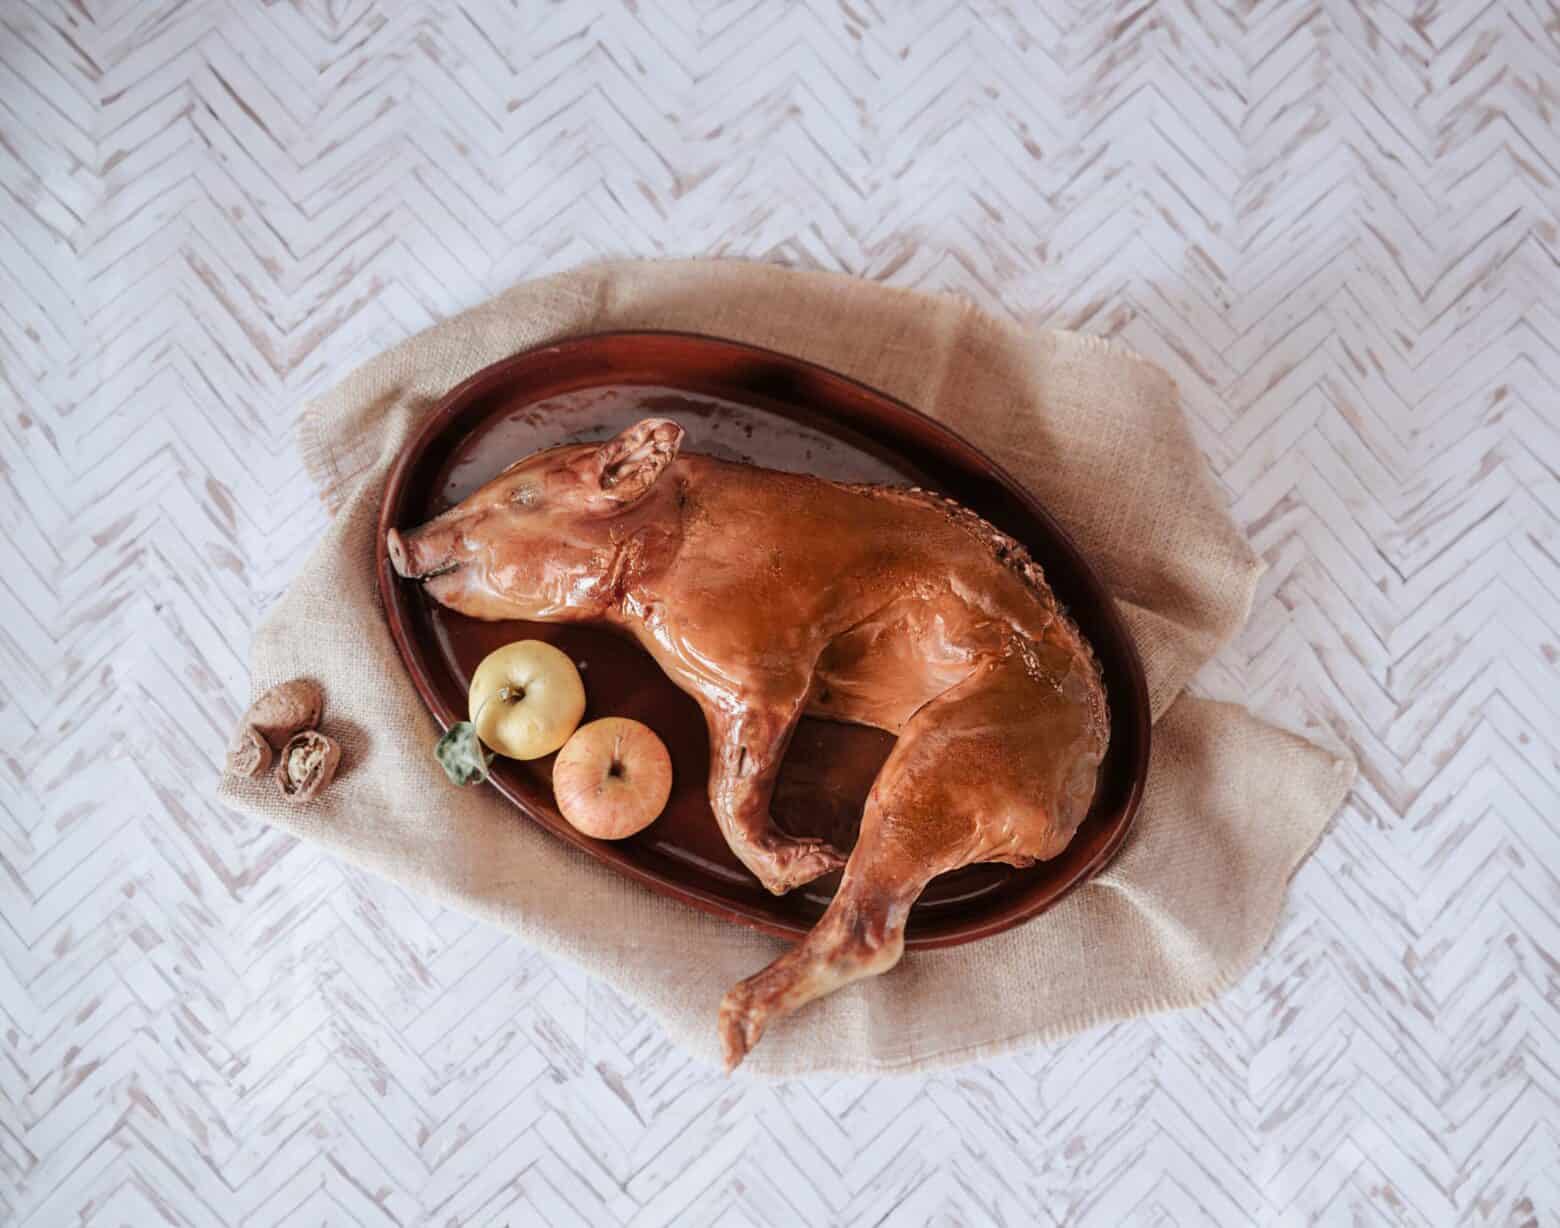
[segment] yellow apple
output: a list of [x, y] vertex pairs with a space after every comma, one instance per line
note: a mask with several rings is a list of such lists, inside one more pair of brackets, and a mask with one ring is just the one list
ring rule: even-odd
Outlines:
[[508, 644], [487, 655], [472, 676], [468, 699], [470, 717], [482, 742], [496, 753], [525, 761], [547, 755], [561, 747], [575, 730], [585, 710], [585, 693], [577, 668], [566, 654], [544, 641], [528, 640]]
[[672, 782], [672, 767], [669, 753], [660, 738], [642, 722], [610, 716], [579, 727], [560, 752], [553, 766], [553, 791], [563, 817], [579, 831], [599, 839], [622, 839], [644, 829], [660, 815], [668, 800]]

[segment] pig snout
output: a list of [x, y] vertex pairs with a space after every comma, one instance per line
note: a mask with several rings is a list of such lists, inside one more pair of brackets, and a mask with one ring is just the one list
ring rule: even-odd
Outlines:
[[397, 575], [405, 578], [409, 576], [405, 545], [399, 531], [393, 528], [387, 532], [387, 551], [391, 564]]
[[392, 528], [387, 532], [387, 550], [392, 567], [400, 577], [416, 580], [425, 580], [447, 573], [460, 565], [454, 549], [454, 533], [446, 528], [425, 527], [404, 533]]

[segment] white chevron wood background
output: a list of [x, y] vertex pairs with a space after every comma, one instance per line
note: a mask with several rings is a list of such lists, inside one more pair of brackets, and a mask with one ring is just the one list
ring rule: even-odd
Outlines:
[[[0, 34], [0, 1221], [19, 1224], [1153, 1225], [1560, 1223], [1560, 9], [1541, 2], [1165, 2], [482, 3], [4, 0]], [[962, 294], [1015, 317], [1120, 337], [1173, 371], [1237, 514], [1270, 564], [1249, 630], [1206, 674], [1204, 688], [1350, 744], [1363, 764], [1358, 791], [1296, 882], [1278, 937], [1254, 973], [1211, 1009], [1109, 1028], [1012, 1059], [907, 1081], [730, 1082], [683, 1057], [628, 1001], [497, 933], [355, 872], [211, 801], [224, 738], [245, 700], [248, 637], [323, 524], [289, 433], [296, 406], [376, 350], [521, 278], [609, 255], [759, 257]]]

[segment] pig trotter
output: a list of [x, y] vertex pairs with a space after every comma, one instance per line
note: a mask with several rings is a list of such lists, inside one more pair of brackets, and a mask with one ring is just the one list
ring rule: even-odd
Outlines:
[[843, 867], [846, 863], [846, 856], [822, 839], [791, 837], [776, 832], [758, 851], [752, 862], [745, 862], [771, 894], [780, 895]]
[[723, 1065], [727, 1073], [733, 1072], [762, 1037], [763, 1021], [753, 1005], [754, 994], [751, 985], [754, 978], [750, 978], [729, 989], [721, 1001], [718, 1023]]

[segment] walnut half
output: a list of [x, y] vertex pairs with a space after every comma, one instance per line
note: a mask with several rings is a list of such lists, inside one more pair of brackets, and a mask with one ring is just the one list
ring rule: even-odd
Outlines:
[[332, 780], [339, 764], [341, 753], [339, 745], [331, 738], [314, 730], [306, 730], [296, 734], [288, 741], [277, 759], [274, 776], [280, 790], [287, 799], [306, 802], [315, 798]]
[[271, 767], [273, 760], [273, 751], [269, 743], [250, 725], [240, 729], [228, 750], [226, 763], [227, 771], [231, 774], [244, 777], [258, 777]]

